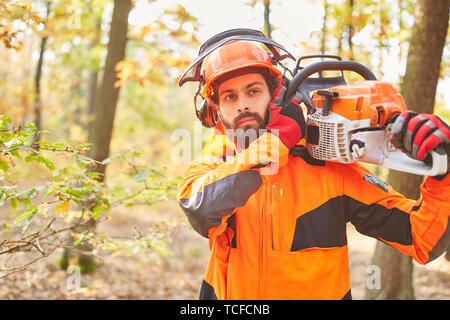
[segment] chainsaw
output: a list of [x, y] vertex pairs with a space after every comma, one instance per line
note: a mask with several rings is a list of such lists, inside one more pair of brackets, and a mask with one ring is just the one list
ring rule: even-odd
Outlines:
[[[419, 175], [435, 176], [446, 173], [449, 165], [447, 157], [443, 147], [431, 152], [431, 157], [427, 158], [426, 162], [413, 159], [390, 143], [391, 132], [394, 116], [406, 110], [405, 102], [402, 97], [392, 84], [377, 80], [373, 73], [364, 65], [351, 61], [344, 61], [338, 56], [315, 55], [300, 58], [297, 62], [293, 78], [289, 82], [284, 101], [289, 101], [299, 92], [308, 111], [306, 122], [306, 147], [311, 156], [315, 159], [345, 163], [351, 163], [358, 161], [375, 164], [391, 169]], [[346, 84], [343, 71], [349, 71], [356, 72], [366, 80]], [[301, 61], [307, 58], [331, 58], [336, 60], [326, 60], [310, 64], [304, 68], [300, 67]], [[324, 77], [324, 71], [340, 71], [340, 76]], [[317, 73], [319, 77], [310, 77]], [[312, 98], [309, 96], [314, 91]]]

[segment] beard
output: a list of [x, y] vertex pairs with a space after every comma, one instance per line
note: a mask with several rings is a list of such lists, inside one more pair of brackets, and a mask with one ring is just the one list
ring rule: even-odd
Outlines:
[[[235, 117], [232, 121], [227, 121], [218, 109], [218, 116], [226, 130], [226, 134], [230, 140], [234, 142], [238, 149], [246, 149], [250, 144], [252, 142], [265, 132], [265, 130], [263, 130], [267, 124], [269, 119], [269, 108], [267, 108], [263, 117], [259, 114], [254, 112], [248, 112], [242, 113]], [[241, 125], [238, 122], [242, 119], [247, 117], [251, 117], [255, 120], [252, 123]]]

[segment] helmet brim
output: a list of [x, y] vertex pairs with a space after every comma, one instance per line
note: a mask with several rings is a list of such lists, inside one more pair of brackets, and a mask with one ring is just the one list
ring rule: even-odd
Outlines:
[[[221, 83], [229, 79], [225, 75], [228, 74], [235, 74], [234, 71], [241, 70], [243, 71], [238, 75], [243, 75], [247, 73], [261, 73], [261, 69], [262, 70], [266, 69], [275, 74], [281, 78], [281, 72], [277, 69], [275, 65], [265, 64], [258, 62], [250, 62], [245, 64], [224, 69], [212, 75], [204, 85], [202, 94], [203, 93], [204, 97], [210, 98], [211, 94], [210, 95], [208, 91], [212, 88], [214, 82], [219, 81]], [[224, 75], [225, 77], [225, 79], [221, 79]], [[218, 87], [218, 84], [214, 85]], [[235, 77], [235, 75], [230, 77]]]
[[206, 56], [218, 48], [229, 42], [239, 40], [255, 41], [264, 44], [272, 53], [277, 61], [280, 61], [286, 58], [292, 58], [295, 62], [295, 59], [285, 48], [266, 36], [258, 30], [248, 29], [231, 29], [223, 32], [211, 38], [200, 47], [199, 54], [195, 60], [188, 66], [182, 74], [179, 80], [179, 86], [181, 87], [185, 82], [192, 81], [201, 81], [201, 65]]

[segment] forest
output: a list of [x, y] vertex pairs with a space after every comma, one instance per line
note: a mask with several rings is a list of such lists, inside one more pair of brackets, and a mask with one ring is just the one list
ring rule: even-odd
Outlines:
[[[0, 299], [75, 299], [197, 299], [210, 252], [208, 241], [193, 230], [176, 200], [177, 189], [191, 161], [197, 158], [213, 130], [202, 127], [195, 114], [193, 97], [197, 89], [195, 84], [177, 85], [180, 75], [196, 56], [202, 43], [220, 31], [239, 27], [257, 29], [284, 46], [298, 58], [315, 54], [336, 55], [365, 65], [381, 80], [392, 83], [402, 95], [408, 109], [421, 113], [433, 113], [450, 124], [450, 69], [449, 0], [255, 0], [211, 1], [189, 0], [0, 0], [0, 66]], [[360, 235], [350, 223], [347, 228], [350, 263], [349, 268], [354, 300], [450, 299], [450, 251], [427, 265], [421, 265], [378, 240]], [[419, 199], [419, 187], [424, 177], [368, 165], [377, 176], [411, 199]], [[346, 73], [351, 81], [357, 79]]]

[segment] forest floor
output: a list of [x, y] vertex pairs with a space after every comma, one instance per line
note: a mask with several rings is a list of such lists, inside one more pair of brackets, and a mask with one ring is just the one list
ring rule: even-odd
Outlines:
[[[62, 252], [58, 251], [46, 259], [31, 265], [28, 269], [0, 279], [0, 299], [147, 299], [197, 299], [202, 278], [209, 256], [208, 241], [195, 233], [187, 223], [178, 225], [172, 232], [169, 245], [172, 255], [169, 262], [164, 261], [159, 265], [148, 260], [148, 254], [142, 253], [135, 254], [131, 257], [113, 256], [108, 252], [102, 252], [97, 255], [98, 267], [97, 272], [90, 274], [81, 274], [79, 288], [74, 288], [72, 275], [56, 267], [56, 263]], [[113, 210], [110, 219], [98, 225], [98, 229], [112, 236], [134, 235], [137, 227], [142, 230], [156, 222], [178, 218], [184, 219], [183, 212], [173, 203], [169, 202], [152, 208], [142, 208], [135, 210], [117, 208]], [[414, 287], [416, 299], [426, 300], [435, 299], [450, 299], [450, 263], [442, 256], [424, 267], [414, 262]], [[375, 240], [361, 235], [349, 224], [348, 234], [350, 265], [350, 275], [353, 299], [357, 300], [364, 299], [367, 279], [370, 274], [368, 270], [376, 242]], [[26, 252], [22, 256], [26, 260]]]

